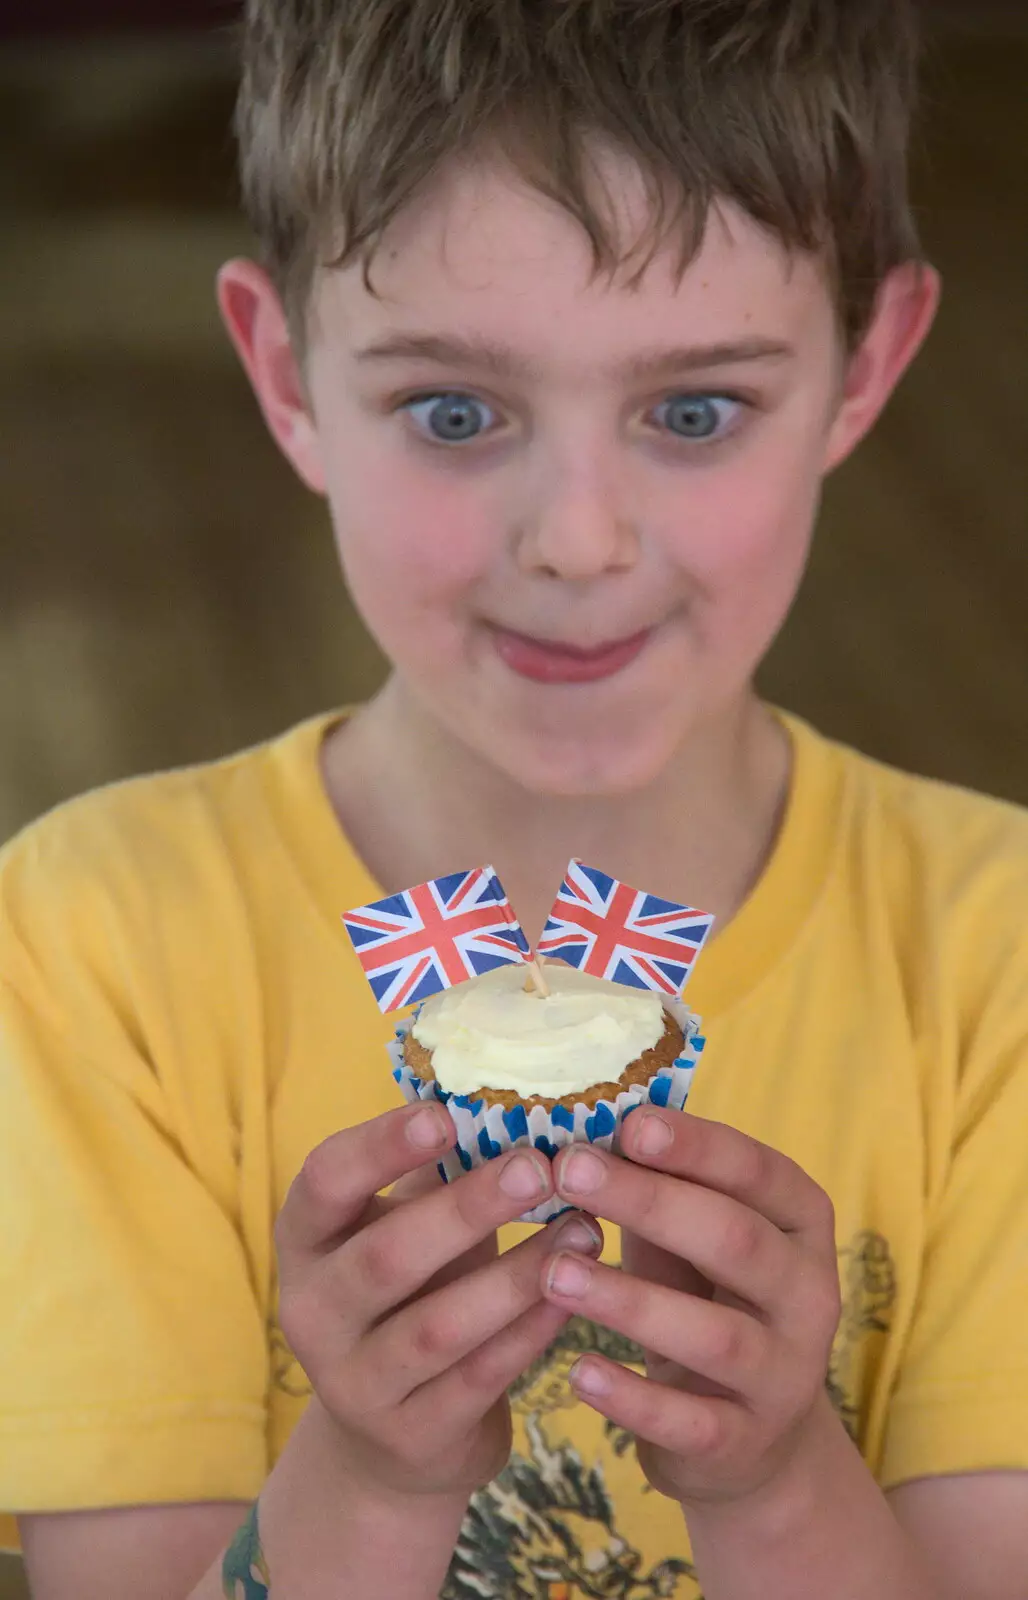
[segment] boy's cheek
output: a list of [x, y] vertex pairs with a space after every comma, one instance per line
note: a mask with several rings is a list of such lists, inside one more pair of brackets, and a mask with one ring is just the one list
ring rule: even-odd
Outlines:
[[717, 676], [745, 677], [755, 669], [788, 615], [805, 570], [818, 497], [817, 483], [801, 483], [755, 472], [748, 484], [716, 506], [707, 508], [709, 518], [702, 529], [684, 527], [677, 560], [687, 575], [696, 604], [688, 609], [696, 645], [705, 656], [718, 658]]
[[782, 463], [754, 457], [740, 462], [741, 470], [728, 474], [690, 499], [688, 485], [684, 488], [681, 509], [672, 526], [669, 554], [674, 565], [693, 580], [699, 591], [716, 598], [765, 583], [768, 577], [804, 563], [821, 489], [815, 475], [784, 471]]
[[420, 606], [437, 595], [459, 593], [478, 581], [489, 562], [488, 544], [481, 531], [482, 524], [462, 498], [447, 493], [445, 485], [403, 482], [401, 474], [357, 472], [330, 497], [338, 547], [350, 580], [379, 586], [385, 580], [398, 603]]

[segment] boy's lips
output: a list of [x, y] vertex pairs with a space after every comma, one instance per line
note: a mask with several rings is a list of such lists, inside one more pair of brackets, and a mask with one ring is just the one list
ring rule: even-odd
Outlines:
[[545, 684], [568, 684], [591, 683], [610, 677], [623, 670], [637, 658], [655, 632], [649, 628], [630, 637], [590, 648], [583, 648], [559, 642], [536, 639], [494, 625], [490, 629], [499, 656], [510, 669], [521, 677]]

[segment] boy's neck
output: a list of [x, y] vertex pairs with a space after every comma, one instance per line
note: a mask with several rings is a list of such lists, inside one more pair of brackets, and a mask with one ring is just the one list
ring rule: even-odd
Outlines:
[[450, 871], [492, 862], [533, 945], [537, 940], [570, 857], [577, 856], [640, 888], [697, 905], [716, 914], [722, 926], [737, 910], [759, 876], [773, 844], [784, 809], [791, 763], [788, 734], [753, 694], [696, 733], [648, 789], [611, 797], [571, 797], [530, 795], [410, 704], [401, 688], [391, 683], [369, 706], [335, 730], [324, 746], [322, 771], [329, 799], [350, 841], [384, 891], [392, 892]]

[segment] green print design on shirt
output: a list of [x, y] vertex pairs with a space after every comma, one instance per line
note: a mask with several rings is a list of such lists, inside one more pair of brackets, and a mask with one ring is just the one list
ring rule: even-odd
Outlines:
[[247, 1519], [234, 1538], [224, 1558], [222, 1570], [223, 1590], [226, 1600], [268, 1600], [270, 1589], [270, 1574], [261, 1548], [258, 1524], [258, 1504], [254, 1503]]

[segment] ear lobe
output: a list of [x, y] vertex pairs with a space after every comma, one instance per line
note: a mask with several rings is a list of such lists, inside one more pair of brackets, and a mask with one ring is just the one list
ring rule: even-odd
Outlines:
[[859, 348], [849, 359], [841, 400], [829, 434], [824, 471], [828, 472], [841, 463], [870, 431], [923, 343], [935, 319], [941, 295], [941, 280], [937, 270], [926, 263], [910, 262], [893, 269], [881, 285], [870, 326]]
[[290, 336], [287, 318], [279, 295], [267, 273], [254, 262], [240, 258], [224, 265], [216, 278], [218, 304], [225, 327], [246, 372], [272, 436], [307, 486], [322, 495], [326, 486], [320, 458], [318, 433]]

